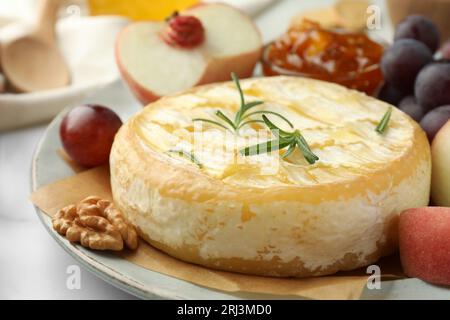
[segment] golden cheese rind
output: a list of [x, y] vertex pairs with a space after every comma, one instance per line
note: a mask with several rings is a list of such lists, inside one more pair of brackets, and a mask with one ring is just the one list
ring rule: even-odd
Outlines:
[[[281, 182], [275, 173], [270, 185], [255, 186], [247, 181], [231, 181], [185, 161], [169, 156], [148, 134], [147, 121], [158, 124], [152, 117], [163, 111], [189, 113], [189, 103], [180, 111], [178, 104], [186, 97], [199, 96], [204, 100], [210, 93], [215, 97], [223, 91], [225, 101], [238, 101], [238, 96], [227, 97], [228, 92], [233, 92], [231, 83], [199, 87], [178, 95], [164, 98], [146, 108], [127, 122], [117, 134], [111, 153], [111, 183], [114, 201], [149, 243], [177, 258], [214, 268], [252, 274], [299, 277], [329, 274], [342, 270], [349, 270], [373, 263], [382, 256], [394, 252], [397, 247], [397, 216], [403, 209], [428, 205], [431, 167], [429, 145], [424, 133], [416, 123], [400, 111], [394, 110], [390, 126], [385, 137], [371, 136], [357, 138], [373, 148], [378, 144], [393, 150], [379, 156], [373, 163], [370, 158], [356, 164], [349, 162], [333, 168], [317, 164], [318, 169], [338, 173], [334, 181], [320, 181], [322, 174], [312, 183], [303, 183], [288, 177], [289, 183]], [[367, 109], [369, 119], [381, 118], [388, 105], [377, 100], [333, 84], [312, 80], [282, 77], [242, 80], [245, 93], [265, 101], [273, 99], [273, 89], [265, 91], [268, 87], [298, 92], [308, 100], [308, 89], [320, 104], [323, 99], [337, 101], [345, 108], [347, 95], [358, 112]], [[175, 117], [171, 125], [164, 124], [165, 130], [173, 130], [176, 125]], [[321, 130], [313, 127], [298, 127], [306, 131]], [[372, 123], [363, 119], [360, 126], [368, 126]], [[320, 152], [320, 142], [311, 146]], [[292, 93], [279, 91], [281, 98]], [[358, 132], [369, 132], [364, 128], [356, 128]], [[299, 108], [306, 108], [299, 100]], [[356, 126], [358, 119], [351, 119]], [[281, 105], [277, 112], [283, 112]], [[298, 167], [305, 168], [307, 163]], [[339, 147], [339, 138], [335, 142]]]

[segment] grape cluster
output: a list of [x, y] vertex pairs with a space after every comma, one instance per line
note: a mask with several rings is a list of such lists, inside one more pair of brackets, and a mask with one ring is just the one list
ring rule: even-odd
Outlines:
[[419, 15], [412, 15], [403, 20], [396, 29], [393, 45], [386, 50], [381, 60], [381, 66], [386, 82], [379, 94], [378, 98], [396, 106], [420, 123], [431, 141], [439, 130], [450, 118], [450, 59], [450, 40], [435, 54], [440, 42], [440, 35], [437, 27], [430, 19]]

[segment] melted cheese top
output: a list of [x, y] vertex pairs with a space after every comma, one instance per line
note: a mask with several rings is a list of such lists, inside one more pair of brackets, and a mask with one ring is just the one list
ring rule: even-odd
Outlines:
[[[253, 123], [242, 128], [236, 135], [216, 126], [193, 121], [194, 118], [204, 118], [222, 122], [214, 113], [219, 109], [232, 120], [241, 103], [238, 91], [232, 82], [196, 88], [190, 92], [162, 99], [146, 108], [133, 119], [132, 125], [142, 144], [172, 161], [188, 165], [204, 174], [229, 184], [252, 187], [266, 187], [288, 185], [315, 185], [325, 183], [343, 183], [356, 177], [382, 169], [391, 161], [404, 155], [412, 147], [414, 128], [412, 120], [402, 112], [394, 108], [387, 130], [382, 136], [374, 130], [390, 105], [334, 84], [314, 80], [285, 77], [264, 78], [241, 80], [246, 102], [261, 100], [265, 103], [250, 110], [253, 111], [264, 110], [278, 112], [290, 120], [296, 129], [300, 131], [319, 160], [313, 165], [308, 164], [298, 149], [284, 161], [280, 156], [286, 150], [247, 157], [241, 156], [239, 149], [275, 138], [262, 123]], [[203, 166], [199, 168], [187, 158], [167, 151], [174, 149], [192, 152]], [[294, 131], [284, 121], [268, 113], [269, 118], [283, 130]], [[250, 118], [260, 120], [261, 113]]]

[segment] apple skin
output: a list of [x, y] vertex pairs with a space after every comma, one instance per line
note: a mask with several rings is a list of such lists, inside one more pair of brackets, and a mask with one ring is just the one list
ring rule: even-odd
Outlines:
[[[240, 79], [251, 77], [255, 67], [261, 56], [263, 50], [262, 45], [262, 38], [259, 30], [251, 19], [237, 9], [224, 4], [216, 3], [213, 6], [223, 6], [227, 8], [231, 8], [236, 11], [241, 13], [252, 25], [260, 40], [261, 45], [256, 50], [241, 53], [235, 56], [209, 57], [208, 61], [202, 73], [198, 78], [193, 86], [217, 82], [230, 81], [230, 75], [233, 71]], [[131, 75], [123, 63], [120, 54], [120, 48], [121, 40], [132, 27], [136, 23], [132, 23], [123, 29], [119, 34], [116, 43], [115, 50], [116, 62], [123, 79], [128, 86], [130, 90], [134, 95], [144, 106], [159, 99], [163, 95], [159, 95], [143, 85]], [[181, 14], [189, 14], [197, 9], [213, 5], [205, 3], [199, 3], [187, 9]], [[173, 50], [181, 50], [175, 48]]]
[[399, 239], [400, 255], [402, 264], [405, 274], [411, 277], [415, 277], [431, 283], [443, 285], [450, 285], [450, 208], [442, 207], [425, 207], [423, 208], [408, 209], [400, 214], [399, 223]]
[[4, 92], [5, 90], [5, 79], [1, 72], [0, 73], [0, 93]]
[[432, 191], [431, 189], [432, 199], [434, 204], [440, 206], [450, 207], [450, 119], [438, 132], [433, 140], [431, 148], [432, 154]]
[[202, 77], [197, 85], [207, 84], [209, 83], [225, 81], [231, 81], [231, 73], [233, 72], [241, 79], [248, 78], [252, 76], [255, 66], [260, 57], [262, 53], [262, 48], [257, 51], [242, 53], [241, 55], [233, 57], [221, 58], [213, 58], [208, 65]]

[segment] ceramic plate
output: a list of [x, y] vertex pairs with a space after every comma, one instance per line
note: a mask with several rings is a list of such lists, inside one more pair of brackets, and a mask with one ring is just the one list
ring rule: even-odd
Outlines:
[[[228, 293], [210, 289], [142, 268], [112, 254], [91, 251], [72, 244], [56, 233], [52, 228], [50, 218], [37, 208], [37, 213], [47, 230], [63, 249], [89, 270], [104, 280], [130, 293], [142, 298], [151, 299], [285, 299], [291, 299], [296, 297], [288, 297], [243, 293]], [[73, 175], [73, 171], [58, 155], [57, 150], [61, 148], [58, 130], [61, 119], [68, 110], [63, 110], [48, 127], [35, 152], [32, 164], [31, 180], [33, 190], [62, 178]], [[362, 295], [362, 299], [450, 299], [450, 288], [440, 287], [427, 284], [417, 279], [408, 279], [382, 282], [382, 288], [378, 290], [370, 290], [366, 288]], [[126, 90], [121, 83], [118, 82], [92, 98], [91, 102], [101, 103], [111, 107], [125, 120], [141, 108]]]
[[[249, 293], [229, 293], [210, 289], [142, 268], [112, 254], [91, 251], [70, 243], [56, 233], [52, 228], [50, 219], [37, 208], [37, 213], [49, 233], [59, 244], [65, 250], [89, 270], [104, 280], [130, 293], [142, 298], [151, 299], [291, 299], [299, 297], [289, 297], [253, 294]], [[71, 168], [58, 156], [57, 151], [61, 146], [58, 131], [59, 124], [66, 111], [62, 111], [48, 127], [37, 148], [32, 162], [32, 190], [73, 174]], [[441, 287], [430, 285], [417, 279], [407, 279], [382, 282], [381, 290], [364, 290], [362, 299], [450, 299], [450, 288]], [[256, 21], [262, 32], [264, 41], [267, 42], [280, 34], [285, 30], [293, 12], [297, 12], [307, 6], [306, 2], [290, 1], [274, 1], [275, 5], [271, 9], [257, 17]], [[99, 91], [97, 95], [90, 98], [89, 102], [105, 104], [115, 110], [125, 120], [141, 108], [120, 82], [112, 86]], [[329, 0], [316, 0], [317, 6], [328, 4]], [[390, 34], [386, 28], [379, 32]]]

